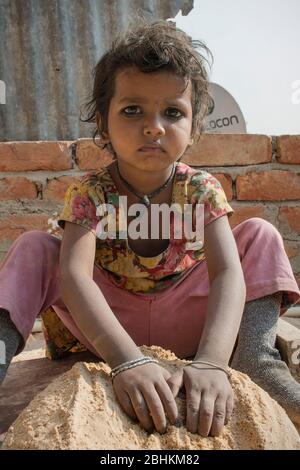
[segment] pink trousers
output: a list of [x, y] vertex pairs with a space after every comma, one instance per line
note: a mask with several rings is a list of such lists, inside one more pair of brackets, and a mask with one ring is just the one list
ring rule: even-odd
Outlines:
[[[209, 291], [209, 283], [206, 262], [202, 261], [183, 278], [166, 290], [159, 293], [147, 295], [131, 293], [112, 284], [101, 268], [94, 266], [93, 278], [101, 290], [116, 317], [138, 346], [143, 345], [157, 345], [172, 351], [180, 358], [191, 357], [196, 353], [205, 321]], [[82, 332], [78, 328], [60, 296], [59, 256], [61, 240], [54, 236], [40, 230], [32, 230], [21, 235], [13, 243], [0, 266], [0, 307], [8, 310], [16, 327], [26, 341], [31, 331], [36, 317], [44, 312], [51, 306], [71, 333], [94, 354], [98, 355]], [[251, 218], [241, 223], [232, 230], [236, 241], [247, 289], [246, 302], [280, 291], [284, 291], [281, 315], [292, 305], [299, 301], [300, 293], [288, 258], [285, 252], [282, 237], [276, 228], [270, 223], [260, 218]]]

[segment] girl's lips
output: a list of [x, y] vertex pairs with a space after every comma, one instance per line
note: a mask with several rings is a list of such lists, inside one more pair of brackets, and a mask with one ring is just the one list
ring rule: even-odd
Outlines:
[[162, 148], [158, 147], [143, 147], [139, 150], [145, 152], [164, 152], [164, 150]]

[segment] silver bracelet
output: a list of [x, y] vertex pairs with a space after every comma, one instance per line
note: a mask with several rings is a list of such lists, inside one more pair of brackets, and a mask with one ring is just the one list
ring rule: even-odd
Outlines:
[[142, 356], [142, 357], [129, 361], [126, 362], [119, 365], [112, 369], [112, 372], [114, 372], [121, 368], [125, 366], [139, 362], [145, 358], [147, 356]]
[[150, 359], [146, 359], [137, 363], [132, 364], [119, 369], [115, 372], [111, 372], [110, 375], [112, 379], [113, 380], [118, 374], [122, 372], [138, 366], [150, 363], [158, 363], [158, 361], [154, 359], [148, 358]]
[[110, 375], [111, 378], [113, 379], [120, 373], [135, 367], [149, 363], [158, 363], [158, 361], [157, 360], [150, 357], [143, 357], [141, 358], [133, 361], [129, 361], [120, 365], [117, 367], [111, 370]]
[[191, 366], [195, 364], [203, 364], [211, 366], [216, 369], [219, 370], [223, 371], [228, 376], [226, 377], [230, 377], [230, 375], [229, 371], [225, 368], [221, 366], [210, 362], [198, 360], [195, 360], [186, 365], [187, 366]]
[[112, 369], [111, 373], [113, 374], [119, 371], [119, 370], [123, 370], [125, 368], [130, 367], [137, 364], [147, 362], [150, 360], [152, 360], [152, 357], [147, 356], [143, 356], [143, 357], [130, 361], [128, 361], [119, 365]]

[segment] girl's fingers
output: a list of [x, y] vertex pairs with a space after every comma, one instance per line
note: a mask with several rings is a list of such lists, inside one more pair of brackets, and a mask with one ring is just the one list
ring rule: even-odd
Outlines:
[[149, 413], [148, 407], [146, 402], [141, 392], [137, 389], [135, 389], [130, 395], [132, 406], [137, 417], [142, 427], [149, 433], [153, 431], [153, 422]]
[[212, 423], [210, 431], [210, 435], [214, 437], [218, 436], [220, 435], [225, 423], [226, 415], [226, 405], [227, 401], [225, 397], [219, 396], [216, 400], [214, 406], [214, 411]]
[[129, 396], [125, 391], [117, 389], [118, 390], [115, 390], [118, 400], [122, 408], [129, 417], [136, 421], [138, 419], [134, 410]]
[[173, 375], [168, 371], [168, 370], [161, 366], [161, 371], [163, 376], [166, 381]]
[[170, 388], [166, 382], [162, 382], [155, 385], [156, 389], [159, 396], [163, 405], [165, 412], [169, 420], [173, 425], [176, 420], [177, 420], [178, 416], [178, 410], [174, 397]]
[[201, 393], [202, 392], [191, 389], [192, 390], [186, 390], [186, 424], [187, 430], [193, 433], [196, 433], [198, 428], [199, 418], [199, 413], [201, 398]]
[[164, 408], [161, 399], [153, 385], [151, 388], [143, 390], [143, 393], [149, 410], [156, 429], [160, 433], [164, 433], [166, 430], [166, 418]]
[[229, 421], [232, 415], [234, 408], [234, 395], [232, 394], [228, 399], [226, 403], [226, 412], [225, 425], [228, 424]]
[[200, 406], [199, 418], [198, 425], [198, 432], [202, 437], [207, 437], [210, 431], [212, 425], [214, 414], [214, 409], [215, 397], [204, 391], [201, 397]]
[[174, 398], [178, 395], [180, 389], [183, 385], [183, 372], [181, 369], [169, 377], [167, 380], [167, 383], [171, 391]]

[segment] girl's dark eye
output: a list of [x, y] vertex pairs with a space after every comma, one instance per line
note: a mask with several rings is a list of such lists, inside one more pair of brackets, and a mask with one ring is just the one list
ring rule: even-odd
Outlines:
[[127, 112], [127, 110], [135, 110], [139, 107], [135, 106], [129, 106], [125, 108], [122, 111], [122, 113], [128, 116], [132, 115], [136, 115], [138, 113], [131, 112]]
[[[126, 116], [135, 116], [141, 114], [136, 112], [135, 111], [140, 107], [132, 105], [127, 107], [122, 110], [122, 114], [123, 114]], [[171, 114], [168, 113], [167, 116], [174, 119], [178, 119], [183, 116], [183, 113], [176, 108], [167, 108], [166, 112], [167, 111], [171, 111]], [[131, 109], [132, 112], [130, 112]]]
[[182, 112], [175, 108], [169, 108], [167, 109], [173, 111], [174, 114], [174, 112], [177, 113], [170, 116], [171, 117], [175, 118], [179, 118], [183, 115]]

